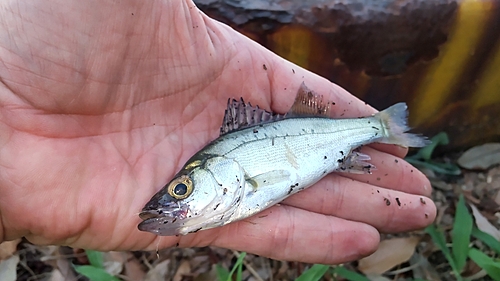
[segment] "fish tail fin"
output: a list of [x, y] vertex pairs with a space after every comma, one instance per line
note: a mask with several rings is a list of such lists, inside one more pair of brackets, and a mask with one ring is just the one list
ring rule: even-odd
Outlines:
[[398, 103], [374, 115], [374, 117], [380, 120], [384, 128], [385, 133], [385, 137], [378, 142], [391, 144], [395, 144], [407, 147], [423, 147], [431, 143], [425, 136], [409, 133], [405, 133], [410, 129], [407, 124], [407, 120], [408, 112], [406, 103]]

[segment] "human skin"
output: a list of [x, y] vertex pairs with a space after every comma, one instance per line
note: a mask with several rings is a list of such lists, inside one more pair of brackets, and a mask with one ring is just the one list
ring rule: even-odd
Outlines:
[[408, 152], [405, 148], [389, 145], [375, 145], [363, 148], [378, 168], [370, 175], [331, 174], [312, 187], [251, 218], [225, 226], [179, 237], [161, 237], [137, 230], [138, 214], [146, 202], [172, 178], [190, 156], [217, 137], [227, 99], [241, 97], [268, 110], [283, 113], [289, 109], [301, 82], [336, 104], [332, 107], [333, 115], [350, 117], [371, 115], [375, 110], [336, 85], [281, 58], [223, 24], [211, 19], [199, 11], [190, 0], [166, 1], [66, 1], [4, 1], [0, 3], [0, 207], [0, 241], [24, 237], [36, 244], [59, 244], [98, 250], [143, 250], [175, 246], [194, 247], [211, 245], [244, 251], [277, 259], [332, 264], [356, 259], [374, 252], [379, 242], [379, 232], [397, 232], [418, 229], [432, 223], [436, 213], [435, 205], [427, 197], [431, 192], [430, 184], [424, 175], [401, 159]]

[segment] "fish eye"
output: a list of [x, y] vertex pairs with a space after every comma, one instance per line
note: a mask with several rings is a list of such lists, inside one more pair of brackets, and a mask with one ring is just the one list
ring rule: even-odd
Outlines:
[[184, 175], [173, 180], [168, 187], [168, 192], [171, 197], [178, 200], [187, 198], [192, 192], [193, 188], [193, 186], [192, 182], [189, 178], [189, 177]]

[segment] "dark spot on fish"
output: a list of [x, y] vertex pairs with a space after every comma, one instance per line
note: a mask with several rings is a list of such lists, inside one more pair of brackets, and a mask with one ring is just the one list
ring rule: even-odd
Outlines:
[[177, 220], [177, 218], [174, 218], [172, 221], [172, 223], [175, 223]]
[[259, 124], [259, 127], [263, 127], [263, 124]]
[[367, 166], [363, 166], [363, 168], [368, 169], [369, 169], [373, 166], [369, 165], [365, 165]]
[[331, 102], [331, 105], [336, 105], [336, 103], [335, 102]]
[[219, 202], [218, 204], [216, 204], [215, 208], [214, 206], [214, 211], [217, 209], [220, 204]]
[[258, 133], [258, 130], [257, 129], [253, 129], [253, 133]]
[[371, 127], [374, 128], [372, 129], [378, 130], [380, 129], [374, 126]]
[[264, 63], [263, 65], [263, 69], [266, 70], [267, 70], [267, 67]]
[[293, 68], [292, 70], [293, 74], [295, 74], [295, 70]]
[[388, 173], [387, 173], [383, 176], [388, 176]]
[[220, 186], [222, 186], [222, 184], [220, 183], [217, 184]]
[[327, 156], [324, 156], [325, 161], [327, 158]]
[[344, 152], [342, 151], [339, 152], [341, 153], [339, 154], [344, 155]]
[[377, 189], [377, 193], [380, 193], [379, 189], [378, 191]]
[[340, 167], [340, 170], [345, 171], [347, 169], [344, 167]]
[[176, 243], [175, 247], [179, 247], [180, 244], [178, 243]]
[[343, 163], [344, 162], [344, 158], [341, 158], [336, 161], [339, 163]]
[[426, 212], [425, 214], [425, 218], [428, 218], [428, 214]]
[[380, 181], [382, 179], [379, 177], [377, 177], [377, 181]]
[[167, 224], [169, 222], [167, 221], [163, 221], [163, 224]]
[[224, 188], [223, 190], [223, 194], [224, 196], [227, 192], [227, 188]]
[[272, 139], [272, 146], [274, 146], [274, 136]]
[[398, 161], [399, 160], [395, 159], [395, 163], [398, 163]]
[[390, 206], [391, 203], [389, 199], [384, 197], [385, 204], [388, 206]]
[[287, 90], [286, 86], [284, 89], [285, 90]]
[[369, 122], [368, 120], [368, 124], [371, 124], [370, 120]]
[[293, 185], [291, 185], [289, 190], [287, 194], [288, 195], [290, 195], [292, 193], [295, 186]]
[[399, 207], [400, 205], [401, 207], [401, 203], [398, 197], [395, 198], [395, 199]]
[[426, 201], [422, 198], [420, 198], [420, 202], [425, 205], [426, 205]]
[[411, 172], [412, 173], [413, 173], [413, 169], [409, 171]]
[[239, 203], [241, 198], [241, 196], [239, 196], [236, 201], [236, 203]]
[[313, 129], [311, 129], [311, 133], [315, 133], [315, 130]]
[[195, 233], [201, 230], [203, 228], [201, 227], [195, 230], [190, 232], [191, 233]]
[[325, 170], [324, 169], [323, 174], [326, 174], [328, 172]]
[[276, 126], [272, 126], [273, 129], [278, 130]]
[[160, 210], [158, 212], [159, 215], [163, 214], [163, 212], [164, 211]]

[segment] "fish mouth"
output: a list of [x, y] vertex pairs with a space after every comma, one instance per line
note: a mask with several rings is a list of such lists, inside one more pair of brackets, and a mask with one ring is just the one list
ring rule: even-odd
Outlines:
[[138, 226], [138, 230], [154, 233], [158, 235], [166, 236], [179, 235], [179, 229], [183, 223], [182, 221], [188, 216], [189, 210], [186, 205], [176, 204], [169, 204], [169, 206], [157, 208], [150, 208], [146, 207], [139, 213], [139, 217], [143, 220]]

